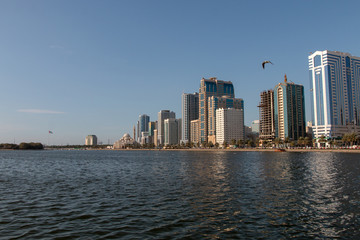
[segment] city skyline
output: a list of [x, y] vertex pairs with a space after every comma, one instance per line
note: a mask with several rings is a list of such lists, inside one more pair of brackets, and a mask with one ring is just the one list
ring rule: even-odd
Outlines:
[[[357, 40], [359, 35], [356, 31], [356, 10], [360, 3], [351, 0], [345, 4], [336, 1], [291, 3], [286, 1], [267, 2], [211, 1], [154, 2], [140, 1], [23, 1], [0, 1], [0, 24], [2, 31], [0, 42], [0, 64], [1, 98], [0, 142], [39, 142], [63, 145], [68, 144], [82, 144], [87, 134], [96, 134], [99, 141], [113, 143], [127, 133], [132, 134], [134, 124], [140, 114], [147, 113], [152, 120], [157, 119], [157, 113], [163, 109], [169, 109], [181, 116], [181, 94], [197, 91], [200, 79], [213, 77], [233, 83], [236, 96], [244, 100], [245, 125], [250, 126], [252, 121], [259, 119], [259, 93], [281, 82], [285, 73], [293, 81], [304, 86], [307, 121], [311, 120], [310, 89], [308, 58], [311, 52], [329, 50], [349, 53], [353, 56], [360, 56]], [[320, 14], [326, 14], [327, 23], [316, 27]], [[269, 59], [273, 64], [262, 69], [261, 63]], [[342, 34], [333, 34], [336, 28], [342, 28]], [[341, 17], [334, 18], [335, 13]]]

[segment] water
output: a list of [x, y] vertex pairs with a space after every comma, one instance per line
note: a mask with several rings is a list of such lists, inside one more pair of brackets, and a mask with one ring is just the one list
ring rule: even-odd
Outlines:
[[332, 238], [352, 239], [360, 237], [360, 155], [340, 153], [209, 152], [138, 151], [0, 151], [0, 239], [254, 239], [259, 238], [270, 239], [307, 238], [317, 239]]

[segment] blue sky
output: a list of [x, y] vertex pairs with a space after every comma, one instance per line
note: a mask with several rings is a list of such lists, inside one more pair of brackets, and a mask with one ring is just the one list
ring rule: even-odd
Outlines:
[[[54, 144], [84, 144], [85, 135], [96, 134], [104, 143], [117, 141], [126, 132], [130, 133], [140, 114], [148, 114], [151, 120], [156, 120], [159, 110], [168, 109], [176, 112], [177, 117], [181, 117], [181, 93], [198, 91], [200, 79], [212, 77], [233, 82], [236, 97], [243, 98], [245, 103], [245, 122], [248, 126], [252, 120], [258, 119], [259, 92], [272, 88], [284, 79], [285, 73], [292, 82], [305, 85], [306, 113], [310, 119], [308, 61], [308, 54], [317, 50], [330, 50], [348, 52], [355, 56], [360, 56], [358, 13], [360, 2], [356, 1], [248, 1], [234, 0], [220, 1], [202, 0], [190, 1], [154, 0], [132, 1], [118, 0], [95, 1], [89, 0], [30, 0], [1, 0], [0, 5], [0, 143], [31, 141]], [[260, 63], [265, 60], [271, 60], [274, 64], [262, 69]], [[49, 129], [54, 133], [49, 137]]]

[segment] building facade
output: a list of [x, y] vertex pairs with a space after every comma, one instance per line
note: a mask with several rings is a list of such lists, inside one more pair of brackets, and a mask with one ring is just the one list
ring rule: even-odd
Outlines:
[[95, 135], [88, 135], [85, 139], [85, 145], [88, 146], [96, 146], [97, 144], [97, 136]]
[[154, 139], [154, 131], [157, 127], [157, 121], [153, 122], [150, 121], [149, 123], [148, 138], [148, 143], [153, 144], [155, 142]]
[[138, 127], [138, 131], [137, 135], [138, 133], [137, 139], [138, 137], [137, 141], [139, 142], [143, 141], [141, 140], [142, 132], [147, 132], [149, 131], [149, 127], [150, 117], [148, 115], [144, 114], [143, 115], [139, 115]]
[[274, 110], [274, 91], [272, 90], [269, 90], [261, 92], [260, 96], [259, 113], [259, 137], [261, 144], [265, 141], [272, 141], [275, 137], [275, 131]]
[[157, 147], [158, 145], [158, 130], [156, 129], [154, 129], [153, 142], [154, 146]]
[[190, 136], [191, 142], [195, 144], [195, 143], [199, 143], [200, 141], [200, 120], [198, 119], [194, 120], [192, 120], [190, 124]]
[[279, 84], [275, 86], [274, 91], [274, 109], [275, 131], [275, 137], [284, 140], [288, 138], [291, 140], [297, 140], [301, 137], [306, 137], [305, 109], [304, 94], [304, 86], [296, 84], [288, 81], [286, 74], [285, 76], [284, 82]]
[[244, 114], [243, 109], [225, 108], [220, 108], [216, 110], [216, 141], [221, 147], [224, 142], [229, 143], [234, 139], [236, 141], [245, 139], [244, 135]]
[[255, 133], [259, 133], [259, 131], [260, 121], [258, 120], [254, 120], [253, 122], [252, 120], [251, 126], [252, 132]]
[[208, 98], [214, 96], [222, 97], [223, 96], [227, 96], [230, 98], [234, 98], [234, 88], [232, 82], [228, 81], [217, 80], [216, 78], [212, 78], [208, 79], [202, 78], [200, 83], [199, 94], [199, 112], [200, 128], [199, 132], [200, 136], [198, 137], [201, 142], [207, 142], [208, 136]]
[[164, 120], [164, 145], [175, 145], [179, 144], [180, 140], [181, 128], [181, 121], [178, 119], [170, 118]]
[[161, 110], [158, 114], [158, 124], [157, 128], [158, 132], [158, 144], [163, 145], [164, 143], [164, 120], [167, 119], [175, 119], [176, 117], [175, 112], [173, 112], [169, 110]]
[[197, 93], [192, 94], [184, 93], [182, 95], [182, 137], [181, 142], [185, 143], [192, 142], [190, 131], [192, 131], [190, 129], [191, 121], [199, 118], [199, 94]]
[[225, 96], [221, 97], [213, 96], [208, 98], [208, 142], [211, 141], [214, 143], [214, 138], [216, 134], [216, 110], [220, 108], [226, 108], [224, 109], [231, 108], [244, 110], [244, 103], [243, 99], [239, 98], [232, 98]]
[[157, 126], [157, 122], [156, 121], [154, 122], [149, 122], [148, 133], [149, 131], [149, 136], [153, 136], [154, 134], [154, 130], [155, 130]]
[[132, 148], [136, 146], [137, 146], [137, 142], [132, 138], [130, 136], [127, 132], [126, 134], [124, 134], [122, 138], [117, 141], [113, 144], [113, 149], [121, 149]]
[[326, 50], [324, 51], [317, 51], [313, 53], [308, 57], [309, 61], [310, 88], [311, 97], [313, 132], [315, 138], [318, 139], [324, 135], [327, 139], [340, 137], [345, 134], [354, 132], [360, 134], [359, 124], [360, 126], [360, 58], [347, 53]]

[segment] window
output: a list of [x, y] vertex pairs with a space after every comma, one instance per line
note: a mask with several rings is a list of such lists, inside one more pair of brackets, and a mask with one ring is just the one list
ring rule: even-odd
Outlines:
[[321, 55], [318, 55], [314, 57], [314, 67], [320, 66], [321, 64]]

